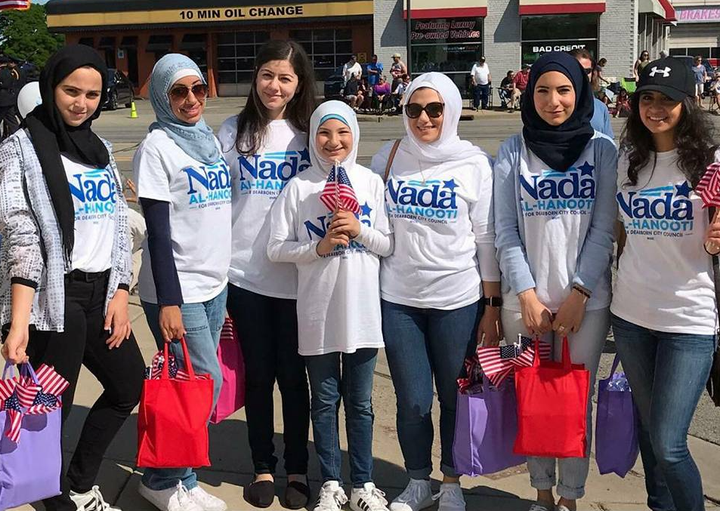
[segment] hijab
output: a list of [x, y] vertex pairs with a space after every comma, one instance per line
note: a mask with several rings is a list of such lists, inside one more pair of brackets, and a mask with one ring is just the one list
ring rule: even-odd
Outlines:
[[156, 116], [156, 121], [150, 125], [149, 130], [163, 129], [172, 140], [189, 156], [196, 160], [209, 165], [217, 162], [221, 157], [212, 130], [202, 118], [195, 124], [189, 124], [178, 119], [173, 112], [170, 102], [169, 93], [173, 85], [179, 80], [188, 76], [195, 76], [206, 83], [197, 65], [187, 56], [180, 54], [167, 54], [156, 63], [151, 74], [149, 90], [151, 103]]
[[[39, 77], [39, 84], [42, 103], [29, 113], [25, 121], [47, 185], [50, 197], [59, 225], [66, 259], [70, 261], [74, 243], [74, 230], [75, 212], [67, 178], [61, 158], [61, 153], [80, 163], [97, 168], [105, 168], [109, 163], [109, 153], [105, 144], [91, 129], [92, 120], [98, 118], [107, 97], [108, 72], [104, 62], [93, 48], [83, 45], [68, 45], [56, 52], [47, 62]], [[98, 71], [102, 79], [101, 98], [96, 110], [81, 126], [73, 127], [66, 124], [55, 103], [55, 90], [58, 84], [77, 69], [89, 66]]]
[[355, 165], [357, 156], [360, 134], [356, 114], [348, 105], [341, 101], [333, 100], [320, 104], [313, 113], [310, 120], [310, 139], [309, 141], [311, 161], [312, 165], [321, 169], [325, 172], [329, 173], [335, 162], [326, 160], [321, 156], [316, 143], [316, 139], [317, 133], [321, 125], [328, 120], [332, 119], [336, 119], [342, 122], [349, 127], [352, 133], [353, 141], [353, 145], [352, 149], [348, 155], [343, 161], [339, 162], [347, 171]]
[[[590, 123], [594, 112], [594, 101], [590, 83], [580, 63], [572, 56], [564, 52], [551, 52], [540, 57], [532, 67], [522, 105], [523, 137], [528, 148], [553, 170], [565, 172], [574, 164], [595, 132]], [[534, 103], [534, 91], [540, 76], [551, 71], [560, 72], [570, 80], [575, 91], [575, 109], [569, 118], [560, 126], [552, 126], [544, 121], [537, 112]]]
[[468, 141], [460, 139], [457, 132], [462, 109], [462, 99], [456, 84], [443, 73], [431, 72], [420, 75], [411, 82], [405, 94], [403, 103], [407, 104], [412, 98], [413, 93], [420, 88], [428, 88], [436, 91], [444, 104], [443, 121], [440, 137], [434, 142], [426, 143], [415, 137], [410, 127], [411, 120], [403, 112], [403, 119], [406, 131], [406, 136], [403, 140], [403, 148], [423, 162], [434, 165], [449, 161], [461, 160], [485, 154], [482, 150]]

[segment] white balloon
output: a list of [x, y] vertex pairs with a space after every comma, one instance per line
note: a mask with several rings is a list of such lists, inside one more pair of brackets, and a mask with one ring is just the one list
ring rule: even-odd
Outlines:
[[17, 101], [17, 107], [20, 115], [23, 119], [33, 110], [39, 105], [42, 104], [42, 100], [38, 81], [33, 81], [22, 87], [18, 94]]

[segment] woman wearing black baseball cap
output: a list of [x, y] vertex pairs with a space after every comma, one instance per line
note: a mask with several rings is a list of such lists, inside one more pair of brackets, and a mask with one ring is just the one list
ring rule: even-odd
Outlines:
[[640, 446], [646, 477], [649, 509], [656, 510], [698, 511], [705, 509], [701, 477], [687, 447], [687, 432], [709, 373], [716, 342], [717, 311], [711, 258], [702, 247], [707, 240], [720, 245], [720, 222], [709, 227], [709, 217], [699, 196], [693, 191], [709, 165], [719, 157], [713, 144], [712, 127], [694, 100], [695, 86], [691, 70], [682, 62], [670, 57], [650, 62], [641, 73], [636, 93], [631, 97], [631, 111], [621, 139], [621, 156], [618, 166], [618, 201], [621, 217], [618, 254], [622, 253], [611, 308], [616, 345], [641, 417]]

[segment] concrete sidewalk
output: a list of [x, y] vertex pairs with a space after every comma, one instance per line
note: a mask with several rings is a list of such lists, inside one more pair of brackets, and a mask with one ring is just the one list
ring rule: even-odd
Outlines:
[[[227, 501], [230, 511], [255, 510], [243, 498], [243, 486], [252, 482], [253, 468], [247, 440], [244, 410], [222, 423], [210, 427], [210, 454], [213, 466], [199, 471], [200, 483], [209, 491]], [[374, 438], [375, 480], [379, 487], [387, 492], [389, 501], [401, 492], [407, 482], [395, 427], [395, 396], [383, 353], [378, 363], [374, 387], [375, 433]], [[140, 473], [135, 467], [137, 413], [133, 413], [109, 449], [97, 480], [107, 501], [116, 504], [125, 511], [155, 511], [153, 507], [137, 494]], [[526, 511], [534, 498], [525, 466], [487, 477], [463, 478], [468, 511]], [[646, 497], [642, 467], [639, 461], [634, 469], [624, 480], [614, 475], [600, 476], [593, 459], [585, 497], [579, 504], [579, 510], [622, 511], [638, 511], [647, 508], [644, 503]], [[708, 510], [720, 510], [720, 446], [690, 436], [690, 447], [703, 475]], [[72, 412], [66, 432], [71, 446], [76, 443], [84, 417], [100, 392], [99, 383], [83, 368]], [[155, 345], [136, 297], [132, 297], [131, 316], [135, 333], [146, 361], [150, 360], [155, 351]], [[313, 490], [317, 491], [319, 484], [319, 471], [311, 438], [309, 475]], [[281, 495], [285, 484], [280, 463], [276, 494]], [[439, 466], [440, 457], [439, 442], [437, 437], [433, 449], [434, 465]], [[279, 405], [275, 412], [276, 431], [282, 432], [283, 426]], [[42, 505], [29, 505], [17, 508], [24, 511], [44, 509]], [[282, 434], [277, 434], [276, 444], [282, 460]], [[437, 487], [442, 476], [437, 467], [432, 476]], [[272, 510], [283, 510], [277, 498]], [[343, 431], [341, 435], [344, 452], [347, 445]], [[438, 412], [435, 408], [434, 421], [437, 426]]]

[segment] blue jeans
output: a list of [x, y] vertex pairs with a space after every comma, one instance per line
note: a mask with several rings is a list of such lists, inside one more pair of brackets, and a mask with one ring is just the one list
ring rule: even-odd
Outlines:
[[[195, 372], [199, 374], [210, 374], [214, 383], [214, 395], [213, 408], [217, 401], [222, 384], [222, 375], [217, 353], [221, 331], [225, 318], [227, 294], [227, 287], [218, 296], [202, 303], [188, 303], [181, 306], [183, 324], [187, 333], [185, 339]], [[179, 480], [188, 490], [197, 486], [197, 477], [192, 468], [162, 469], [146, 468], [142, 477], [142, 483], [147, 487], [154, 490], [163, 490], [176, 486]], [[146, 302], [142, 302], [147, 321], [159, 349], [163, 348], [164, 342], [159, 326], [159, 305]], [[184, 367], [184, 359], [180, 342], [171, 342], [170, 349], [180, 367]]]
[[356, 488], [362, 487], [364, 483], [372, 481], [373, 460], [372, 453], [373, 428], [374, 416], [372, 408], [372, 394], [374, 370], [376, 365], [378, 349], [366, 348], [351, 354], [331, 353], [323, 355], [305, 357], [311, 387], [311, 414], [315, 446], [319, 461], [323, 483], [332, 480], [342, 483], [341, 470], [342, 463], [338, 427], [338, 415], [341, 397], [344, 403], [346, 433], [348, 437], [351, 484]]
[[708, 378], [716, 341], [715, 336], [659, 332], [636, 325], [613, 315], [612, 322], [616, 345], [640, 415], [641, 427], [639, 438], [642, 459], [645, 471], [648, 507], [654, 511], [701, 511], [705, 509], [701, 476], [687, 446], [687, 434], [694, 413]]
[[382, 320], [386, 354], [397, 400], [397, 431], [408, 475], [414, 479], [428, 479], [432, 471], [431, 452], [434, 434], [431, 412], [433, 400], [433, 376], [440, 405], [441, 468], [444, 475], [451, 477], [459, 477], [454, 467], [452, 450], [454, 438], [457, 391], [456, 380], [460, 374], [466, 355], [475, 346], [477, 326], [485, 307], [480, 302], [454, 310], [422, 309], [393, 303], [382, 300]]
[[487, 109], [490, 89], [490, 85], [488, 84], [486, 85], [475, 85], [473, 91], [473, 105], [476, 110], [481, 104], [482, 109]]

